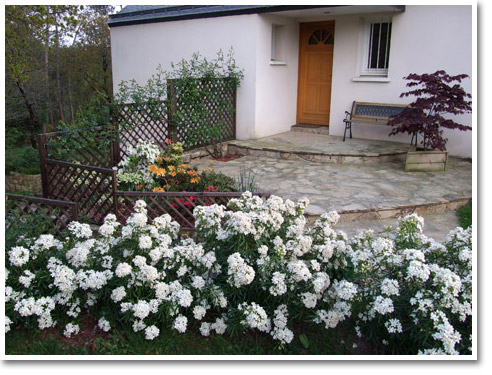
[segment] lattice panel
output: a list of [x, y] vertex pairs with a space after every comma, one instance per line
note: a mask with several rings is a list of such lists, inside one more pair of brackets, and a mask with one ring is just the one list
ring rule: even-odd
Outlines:
[[160, 148], [164, 148], [166, 139], [170, 137], [168, 129], [167, 115], [162, 106], [163, 105], [154, 106], [150, 106], [129, 104], [121, 109], [119, 117], [120, 131], [120, 158], [127, 156], [128, 145], [136, 146], [139, 140], [151, 140], [158, 144]]
[[[216, 126], [220, 129], [219, 142], [235, 139], [235, 129], [236, 125], [235, 116], [236, 93], [235, 89], [231, 89], [230, 84], [223, 80], [196, 80], [197, 90], [206, 94], [200, 96], [198, 102], [194, 103], [181, 99], [178, 90], [176, 101], [176, 112], [180, 113], [182, 119], [176, 122], [177, 128], [177, 140], [184, 143], [184, 149], [191, 149], [204, 146], [210, 144], [209, 140], [201, 136], [203, 126], [208, 127], [212, 127]], [[200, 108], [199, 112], [195, 113], [198, 106]], [[207, 113], [205, 118], [203, 118], [203, 112]]]
[[[117, 192], [118, 202], [118, 219], [124, 223], [133, 212], [133, 208], [137, 200], [144, 200], [147, 204], [147, 210], [149, 218], [153, 219], [167, 213], [177, 222], [181, 225], [181, 230], [189, 230], [194, 229], [195, 219], [193, 215], [193, 211], [196, 206], [203, 206], [215, 204], [219, 204], [226, 205], [230, 199], [239, 197], [242, 193], [221, 193], [217, 194], [211, 193], [190, 193], [186, 194], [174, 193], [149, 193], [127, 192]], [[269, 196], [265, 195], [260, 194], [260, 196]]]
[[46, 165], [47, 169], [49, 198], [72, 201], [78, 203], [82, 214], [86, 215], [88, 219], [95, 223], [101, 223], [106, 215], [113, 211], [114, 206], [113, 195], [113, 180], [114, 176], [112, 170], [67, 163], [52, 161], [48, 160]]
[[111, 141], [110, 136], [100, 129], [96, 129], [90, 131], [80, 130], [69, 132], [66, 131], [47, 134], [48, 149], [48, 157], [52, 159], [57, 160], [86, 165], [90, 165], [100, 167], [112, 167], [112, 161], [110, 148]]
[[34, 225], [34, 223], [45, 228], [44, 233], [56, 234], [60, 235], [70, 222], [78, 220], [78, 207], [76, 203], [72, 202], [63, 202], [46, 199], [6, 194], [6, 231], [10, 230], [21, 229], [28, 225]]

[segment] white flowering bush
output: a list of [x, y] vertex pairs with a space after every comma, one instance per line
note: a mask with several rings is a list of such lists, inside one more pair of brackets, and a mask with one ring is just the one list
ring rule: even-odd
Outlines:
[[438, 244], [422, 234], [423, 220], [415, 215], [401, 220], [396, 236], [383, 238], [366, 231], [350, 240], [344, 233], [333, 229], [339, 217], [335, 212], [326, 213], [309, 226], [303, 213], [309, 201], [302, 199], [296, 203], [273, 196], [265, 200], [245, 192], [240, 198], [230, 200], [227, 206], [216, 205], [195, 207], [196, 234], [192, 239], [179, 235], [179, 225], [167, 214], [149, 221], [145, 202], [139, 200], [125, 224], [118, 223], [114, 215], [108, 215], [97, 231], [79, 222], [70, 223], [68, 237], [61, 239], [42, 234], [38, 239], [21, 241], [6, 252], [6, 332], [19, 325], [40, 329], [58, 327], [68, 339], [83, 330], [80, 319], [84, 313], [97, 317], [97, 327], [103, 332], [119, 329], [128, 329], [147, 340], [154, 340], [170, 329], [183, 334], [191, 330], [204, 336], [241, 333], [250, 330], [270, 336], [281, 348], [292, 343], [300, 333], [299, 328], [307, 322], [330, 330], [342, 323], [354, 326], [358, 335], [379, 345], [387, 345], [397, 353], [446, 354], [469, 353], [471, 341], [471, 230], [457, 229], [449, 234], [446, 244]]
[[466, 230], [458, 228], [449, 234], [443, 245], [423, 235], [424, 219], [414, 214], [401, 218], [394, 238], [375, 237], [369, 230], [350, 240], [349, 262], [353, 268], [353, 279], [358, 279], [359, 290], [354, 300], [353, 310], [356, 335], [367, 338], [391, 352], [401, 354], [471, 354], [472, 308], [472, 246], [471, 227]]
[[120, 162], [117, 167], [118, 177], [118, 183], [129, 187], [133, 190], [142, 190], [140, 189], [136, 189], [137, 186], [144, 186], [150, 188], [150, 191], [153, 184], [153, 176], [148, 167], [155, 162], [161, 151], [156, 143], [150, 140], [145, 140], [139, 139], [136, 146], [128, 145], [127, 154]]

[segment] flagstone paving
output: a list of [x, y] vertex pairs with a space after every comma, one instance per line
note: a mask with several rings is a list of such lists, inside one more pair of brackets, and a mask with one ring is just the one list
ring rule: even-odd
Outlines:
[[195, 161], [191, 164], [201, 169], [212, 168], [232, 177], [238, 177], [241, 170], [254, 172], [258, 190], [267, 192], [294, 200], [306, 196], [311, 202], [306, 213], [310, 215], [319, 215], [323, 212], [333, 210], [351, 212], [388, 211], [387, 216], [391, 216], [391, 210], [397, 208], [423, 206], [460, 200], [461, 203], [472, 196], [472, 164], [468, 161], [455, 158], [449, 158], [447, 172], [426, 172], [410, 173], [404, 171], [404, 163], [386, 163], [377, 165], [365, 164], [343, 164], [321, 163], [299, 160], [287, 160], [253, 156], [249, 155], [227, 162], [219, 162], [206, 158]]
[[215, 161], [209, 158], [201, 158], [203, 154], [191, 155], [192, 165], [202, 169], [212, 168], [237, 179], [241, 172], [254, 172], [257, 190], [295, 200], [305, 196], [311, 201], [305, 213], [312, 220], [324, 212], [335, 210], [342, 215], [338, 227], [353, 234], [360, 228], [372, 228], [383, 231], [385, 225], [397, 225], [397, 218], [407, 213], [415, 212], [427, 219], [426, 231], [442, 240], [449, 231], [457, 226], [456, 208], [466, 203], [472, 196], [472, 164], [470, 160], [450, 157], [446, 172], [405, 172], [405, 157], [410, 144], [352, 138], [343, 142], [341, 137], [330, 136], [316, 129], [307, 129], [311, 132], [297, 131], [287, 132], [259, 139], [228, 142], [228, 152], [243, 156], [237, 159], [226, 162]]
[[[424, 234], [429, 237], [441, 242], [445, 240], [448, 233], [453, 229], [459, 226], [459, 221], [455, 211], [449, 211], [436, 214], [426, 214], [422, 215], [424, 219]], [[335, 229], [344, 231], [349, 237], [358, 234], [361, 229], [367, 230], [371, 229], [376, 233], [383, 232], [386, 226], [390, 226], [394, 228], [398, 227], [398, 220], [395, 218], [386, 218], [388, 219], [372, 220], [365, 220], [347, 221], [339, 223], [335, 226]]]

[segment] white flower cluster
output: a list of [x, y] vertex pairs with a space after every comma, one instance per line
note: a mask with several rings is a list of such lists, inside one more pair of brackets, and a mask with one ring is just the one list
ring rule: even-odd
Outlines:
[[287, 327], [288, 319], [288, 312], [287, 307], [285, 304], [278, 306], [274, 312], [273, 319], [273, 329], [271, 332], [272, 337], [276, 340], [280, 341], [281, 344], [289, 344], [292, 340], [294, 336], [293, 332]]
[[234, 286], [238, 288], [244, 285], [248, 285], [253, 281], [255, 276], [255, 272], [253, 268], [247, 264], [240, 254], [236, 252], [228, 257], [227, 261], [228, 263], [228, 267], [229, 283]]
[[264, 308], [254, 302], [250, 304], [245, 302], [238, 306], [238, 310], [242, 312], [243, 318], [240, 323], [245, 327], [253, 329], [257, 329], [262, 332], [268, 333], [271, 329], [271, 321], [268, 316]]
[[121, 174], [120, 179], [124, 179], [126, 175], [132, 175], [134, 178], [134, 182], [143, 182], [147, 184], [152, 184], [152, 177], [151, 173], [148, 169], [148, 166], [154, 163], [156, 158], [160, 153], [159, 147], [152, 141], [139, 139], [136, 146], [130, 145], [126, 145], [126, 156], [119, 162], [117, 169], [118, 174]]

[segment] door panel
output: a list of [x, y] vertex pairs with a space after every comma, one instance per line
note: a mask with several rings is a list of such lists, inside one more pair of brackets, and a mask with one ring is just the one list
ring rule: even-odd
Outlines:
[[300, 26], [299, 73], [297, 123], [303, 123], [325, 125], [329, 125], [333, 55], [334, 27], [334, 21], [327, 22], [303, 23]]

